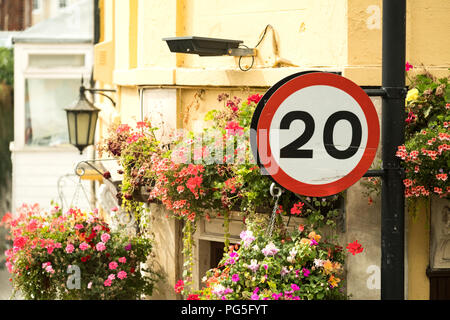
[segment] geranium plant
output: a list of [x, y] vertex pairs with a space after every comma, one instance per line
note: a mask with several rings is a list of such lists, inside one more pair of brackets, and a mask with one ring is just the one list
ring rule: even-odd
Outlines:
[[6, 265], [11, 275], [11, 280], [16, 293], [18, 290], [25, 299], [139, 299], [144, 295], [151, 295], [155, 284], [159, 277], [152, 269], [144, 266], [151, 254], [152, 244], [150, 238], [132, 236], [118, 231], [111, 230], [108, 224], [96, 212], [84, 212], [74, 207], [65, 212], [56, 206], [49, 212], [42, 211], [37, 205], [31, 206], [23, 205], [14, 217], [9, 215], [3, 221], [9, 228], [14, 247], [6, 251], [7, 260]]
[[[106, 139], [103, 149], [120, 159], [123, 169], [122, 195], [124, 202], [133, 201], [131, 191], [138, 186], [144, 186], [148, 191], [148, 202], [159, 201], [169, 210], [171, 216], [184, 220], [183, 239], [184, 243], [185, 269], [184, 276], [188, 284], [191, 278], [192, 263], [192, 236], [196, 229], [196, 222], [202, 217], [209, 219], [218, 216], [224, 216], [225, 248], [228, 244], [228, 218], [231, 211], [239, 211], [244, 217], [259, 212], [271, 212], [276, 200], [270, 196], [269, 191], [272, 181], [269, 177], [262, 175], [251, 153], [250, 142], [250, 122], [257, 104], [262, 96], [258, 94], [251, 95], [245, 100], [225, 94], [220, 94], [217, 101], [223, 104], [222, 108], [208, 112], [205, 118], [207, 125], [205, 129], [199, 133], [181, 131], [173, 134], [168, 144], [164, 146], [154, 138], [153, 132], [158, 129], [151, 126], [149, 122], [140, 123], [134, 130], [125, 124], [113, 127], [111, 136]], [[308, 223], [316, 227], [335, 224], [335, 219], [338, 215], [341, 198], [337, 195], [325, 198], [305, 198], [286, 191], [279, 198], [277, 210], [278, 215], [301, 216], [308, 219]], [[135, 203], [128, 207], [138, 211], [140, 206]]]
[[[433, 195], [443, 198], [450, 196], [450, 186], [448, 177], [450, 173], [450, 157], [449, 153], [450, 145], [450, 135], [449, 131], [450, 117], [450, 92], [449, 77], [437, 79], [427, 72], [409, 79], [410, 84], [405, 101], [405, 143], [397, 148], [396, 156], [402, 160], [402, 165], [405, 170], [405, 177], [403, 181], [405, 188], [405, 196], [414, 208], [414, 202], [418, 199], [429, 199]], [[379, 193], [381, 183], [380, 178], [368, 178], [365, 183], [370, 193]], [[407, 65], [407, 71], [414, 67]]]
[[415, 77], [408, 92], [405, 103], [406, 120], [405, 135], [405, 144], [398, 147], [397, 156], [402, 159], [406, 174], [404, 181], [405, 189], [406, 198], [428, 197], [431, 193], [446, 198], [450, 195], [450, 187], [448, 178], [450, 165], [450, 136], [449, 132], [450, 116], [450, 87], [448, 83], [448, 78], [436, 79], [431, 75], [427, 73]]

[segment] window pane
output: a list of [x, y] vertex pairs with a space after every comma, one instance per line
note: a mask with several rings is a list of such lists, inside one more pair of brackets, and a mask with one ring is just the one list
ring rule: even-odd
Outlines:
[[63, 110], [70, 105], [77, 99], [79, 91], [80, 80], [76, 79], [26, 79], [25, 88], [25, 107], [26, 111], [25, 142], [28, 145], [50, 146], [68, 143], [68, 130], [66, 112]]
[[29, 67], [42, 68], [68, 67], [83, 67], [85, 64], [85, 55], [83, 54], [76, 55], [54, 54], [47, 55], [43, 54], [30, 54], [29, 57], [29, 64], [28, 62]]

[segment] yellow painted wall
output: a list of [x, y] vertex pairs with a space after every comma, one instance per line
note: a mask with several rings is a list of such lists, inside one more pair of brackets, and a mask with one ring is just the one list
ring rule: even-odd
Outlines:
[[[450, 42], [446, 40], [450, 35], [450, 21], [448, 17], [450, 13], [450, 1], [432, 0], [407, 0], [406, 29], [406, 60], [416, 67], [420, 73], [424, 67], [439, 77], [448, 75], [448, 69], [450, 65]], [[348, 31], [348, 62], [344, 72], [345, 76], [362, 85], [381, 85], [382, 33], [382, 0], [350, 0], [348, 4]]]
[[430, 241], [430, 226], [429, 205], [427, 201], [420, 201], [416, 207], [416, 212], [414, 216], [412, 214], [413, 209], [411, 207], [407, 219], [408, 222], [407, 227], [407, 249], [408, 263], [407, 267], [408, 285], [408, 299], [413, 300], [429, 300], [430, 296], [430, 282], [425, 271], [429, 265]]

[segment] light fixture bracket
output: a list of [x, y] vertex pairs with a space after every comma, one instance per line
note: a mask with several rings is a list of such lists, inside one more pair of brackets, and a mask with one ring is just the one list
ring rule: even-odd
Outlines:
[[200, 56], [221, 56], [225, 55], [236, 56], [256, 56], [256, 50], [251, 48], [241, 48], [243, 40], [237, 40], [213, 38], [192, 36], [187, 36], [185, 37], [178, 37], [162, 38], [166, 42], [171, 52], [190, 54], [197, 54]]

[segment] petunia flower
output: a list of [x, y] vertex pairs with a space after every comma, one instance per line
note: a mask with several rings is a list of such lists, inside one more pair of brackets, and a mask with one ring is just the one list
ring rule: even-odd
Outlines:
[[274, 242], [270, 242], [270, 243], [266, 245], [267, 246], [260, 251], [266, 256], [273, 256], [280, 250], [272, 243]]

